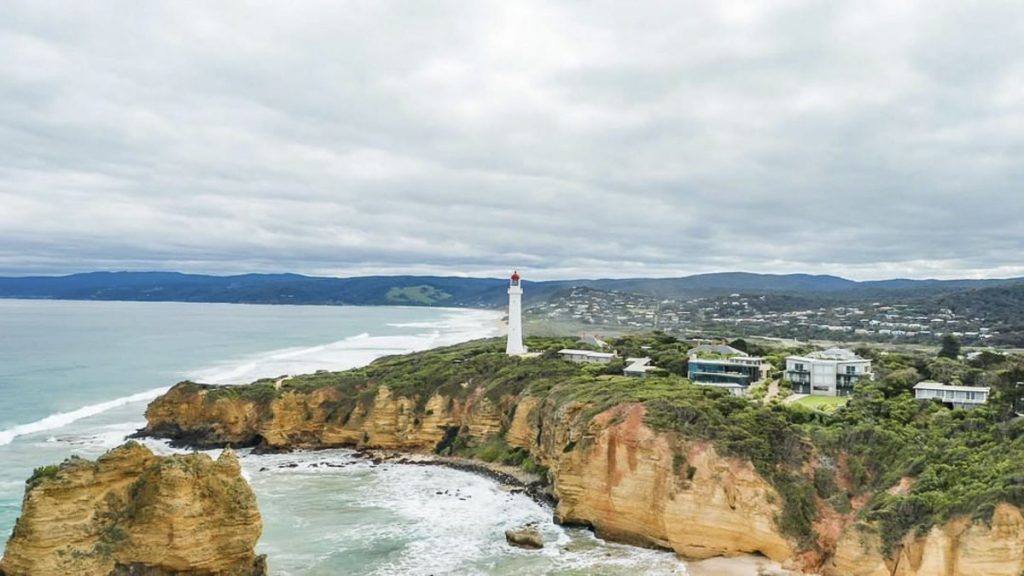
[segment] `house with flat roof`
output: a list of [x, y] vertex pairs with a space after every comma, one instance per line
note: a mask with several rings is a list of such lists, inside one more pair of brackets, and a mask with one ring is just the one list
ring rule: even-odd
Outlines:
[[922, 400], [936, 399], [955, 408], [973, 408], [987, 403], [990, 393], [990, 387], [980, 387], [953, 385], [949, 385], [933, 381], [922, 381], [914, 386], [915, 398]]
[[591, 335], [583, 335], [577, 342], [602, 349], [603, 349], [608, 347], [608, 343], [595, 336]]
[[701, 345], [690, 349], [688, 365], [688, 379], [695, 384], [722, 388], [737, 396], [743, 396], [749, 387], [766, 380], [772, 367], [764, 358], [749, 356], [740, 350], [724, 345]]
[[606, 364], [611, 363], [616, 356], [614, 353], [598, 352], [586, 350], [572, 349], [561, 349], [558, 353], [563, 359], [578, 363], [599, 363]]
[[655, 370], [655, 367], [651, 365], [651, 359], [647, 357], [642, 357], [638, 358], [626, 358], [626, 365], [623, 371], [624, 376], [637, 377], [643, 378], [647, 376], [648, 372]]
[[815, 352], [802, 356], [790, 356], [786, 358], [786, 369], [783, 377], [791, 383], [794, 393], [801, 394], [832, 396], [847, 396], [851, 394], [856, 383], [860, 380], [873, 378], [870, 360], [859, 357], [848, 349], [832, 348], [822, 351]]
[[700, 344], [690, 349], [688, 353], [692, 356], [716, 355], [729, 356], [744, 356], [747, 354], [740, 350], [724, 344]]

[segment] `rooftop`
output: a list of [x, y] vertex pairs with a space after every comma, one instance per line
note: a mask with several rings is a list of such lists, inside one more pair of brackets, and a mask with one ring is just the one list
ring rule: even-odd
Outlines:
[[689, 353], [693, 354], [710, 353], [724, 355], [738, 355], [745, 356], [746, 354], [742, 351], [727, 345], [715, 345], [701, 344], [690, 349]]
[[807, 355], [807, 357], [814, 359], [848, 361], [853, 361], [866, 360], [858, 356], [853, 352], [847, 349], [841, 348], [830, 348], [822, 351], [813, 352]]
[[588, 350], [572, 349], [562, 349], [557, 353], [564, 355], [579, 355], [600, 358], [615, 358], [615, 353], [597, 352]]
[[933, 381], [922, 381], [914, 386], [914, 390], [945, 390], [957, 392], [990, 392], [990, 388], [988, 387], [965, 386], [959, 385], [949, 385]]

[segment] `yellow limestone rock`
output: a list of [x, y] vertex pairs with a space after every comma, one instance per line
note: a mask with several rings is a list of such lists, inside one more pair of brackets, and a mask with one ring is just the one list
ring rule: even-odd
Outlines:
[[1019, 508], [1004, 503], [997, 506], [990, 523], [960, 519], [935, 527], [922, 537], [906, 536], [892, 560], [883, 554], [879, 536], [871, 527], [857, 526], [849, 527], [840, 540], [835, 554], [828, 566], [823, 569], [824, 576], [1020, 576], [1024, 571], [1024, 518]]
[[601, 534], [620, 541], [669, 548], [686, 557], [699, 558], [746, 553], [759, 553], [773, 560], [782, 561], [792, 557], [793, 550], [789, 542], [779, 534], [775, 525], [778, 497], [772, 488], [747, 464], [722, 458], [707, 444], [695, 445], [685, 462], [679, 458], [667, 436], [654, 432], [643, 423], [644, 409], [638, 405], [629, 405], [596, 416], [589, 434], [582, 439], [579, 447], [566, 453], [557, 464], [555, 487], [559, 502], [556, 514], [562, 521], [591, 525]]
[[212, 576], [261, 576], [266, 574], [265, 558], [256, 556], [253, 550], [263, 528], [253, 493], [243, 478], [237, 458], [227, 449], [216, 462], [204, 453], [158, 457], [139, 444], [131, 442], [107, 453], [95, 462], [73, 458], [39, 479], [34, 479], [27, 488], [22, 511], [0, 565], [0, 573], [10, 576], [62, 575], [91, 576], [126, 574]]

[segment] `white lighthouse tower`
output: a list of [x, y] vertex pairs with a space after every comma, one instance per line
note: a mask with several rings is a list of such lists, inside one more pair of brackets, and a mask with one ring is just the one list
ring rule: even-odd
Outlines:
[[520, 283], [520, 276], [518, 272], [514, 272], [511, 277], [508, 292], [509, 297], [508, 318], [508, 329], [506, 353], [511, 356], [525, 354], [527, 351], [523, 344], [522, 321], [522, 298], [523, 290]]

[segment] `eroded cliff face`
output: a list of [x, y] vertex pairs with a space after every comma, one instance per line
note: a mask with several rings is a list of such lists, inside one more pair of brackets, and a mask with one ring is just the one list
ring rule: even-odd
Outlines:
[[255, 555], [254, 548], [263, 527], [253, 493], [243, 478], [237, 458], [228, 450], [216, 461], [203, 454], [158, 457], [140, 444], [130, 443], [106, 453], [95, 462], [78, 459], [68, 461], [53, 473], [37, 479], [27, 488], [21, 515], [0, 562], [0, 573], [9, 576], [33, 576], [47, 574], [73, 574], [83, 576], [123, 574], [214, 576], [261, 576], [266, 574], [265, 559]]
[[616, 540], [670, 549], [685, 557], [700, 559], [716, 556], [756, 552], [780, 563], [793, 556], [793, 547], [778, 531], [775, 524], [780, 499], [771, 486], [747, 463], [720, 457], [709, 443], [679, 443], [667, 435], [656, 433], [644, 424], [645, 411], [641, 405], [625, 405], [597, 415], [585, 427], [567, 435], [556, 429], [542, 452], [543, 462], [550, 463], [555, 479], [555, 492], [559, 499], [556, 515], [562, 522], [590, 524], [600, 535]]
[[459, 398], [436, 395], [423, 401], [396, 396], [382, 387], [368, 403], [348, 402], [330, 387], [309, 392], [287, 391], [272, 399], [257, 400], [234, 397], [207, 398], [208, 390], [193, 387], [176, 388], [150, 405], [144, 434], [167, 437], [198, 445], [258, 445], [266, 449], [358, 447], [431, 452], [460, 436], [480, 440], [501, 433], [509, 446], [523, 448], [550, 469], [559, 521], [591, 526], [601, 535], [617, 541], [669, 549], [691, 559], [757, 553], [796, 569], [833, 576], [1019, 576], [1024, 570], [1024, 520], [1019, 509], [1005, 504], [998, 507], [991, 525], [957, 520], [936, 528], [923, 538], [909, 536], [895, 554], [884, 549], [873, 527], [854, 524], [855, 514], [834, 517], [838, 523], [819, 533], [819, 551], [800, 551], [775, 525], [782, 499], [748, 462], [721, 456], [709, 442], [686, 441], [645, 426], [643, 405], [625, 404], [594, 416], [586, 405], [527, 396], [490, 401], [481, 390], [469, 390]]
[[1020, 509], [1008, 504], [1001, 504], [995, 508], [991, 523], [973, 522], [962, 519], [934, 528], [925, 536], [908, 535], [901, 544], [893, 559], [882, 553], [879, 536], [872, 528], [861, 525], [852, 527], [845, 532], [830, 563], [822, 572], [827, 576], [1020, 576], [1024, 571], [1024, 518]]
[[269, 450], [280, 449], [343, 447], [362, 447], [401, 450], [433, 450], [452, 430], [480, 438], [501, 432], [503, 420], [500, 409], [480, 393], [472, 393], [462, 400], [435, 395], [421, 406], [415, 398], [394, 397], [387, 388], [380, 388], [371, 401], [365, 404], [344, 399], [334, 388], [323, 388], [307, 392], [287, 391], [273, 398], [253, 399], [230, 394], [217, 396], [210, 389], [190, 384], [180, 384], [150, 404], [146, 412], [147, 426], [141, 433], [147, 436], [170, 438], [182, 444], [199, 447], [254, 446]]
[[562, 522], [590, 525], [603, 536], [620, 541], [669, 549], [692, 559], [757, 552], [779, 562], [793, 555], [793, 547], [774, 527], [780, 498], [749, 464], [720, 457], [709, 443], [680, 443], [645, 426], [643, 406], [626, 405], [591, 418], [581, 403], [558, 406], [530, 397], [493, 402], [477, 391], [457, 400], [436, 395], [420, 406], [415, 399], [395, 397], [383, 387], [368, 406], [357, 405], [340, 410], [332, 389], [324, 389], [309, 393], [287, 392], [263, 405], [244, 399], [203, 400], [204, 389], [184, 396], [175, 390], [153, 403], [147, 412], [149, 435], [174, 429], [179, 439], [200, 439], [200, 445], [248, 442], [258, 437], [266, 449], [346, 446], [431, 452], [456, 433], [479, 439], [504, 432], [507, 444], [528, 450], [552, 472], [553, 488], [559, 502], [556, 514]]

